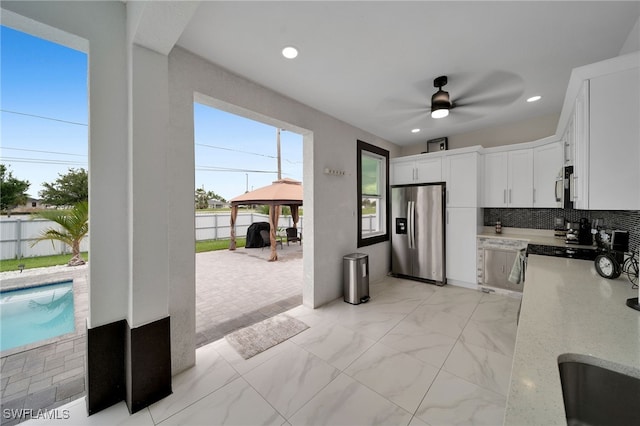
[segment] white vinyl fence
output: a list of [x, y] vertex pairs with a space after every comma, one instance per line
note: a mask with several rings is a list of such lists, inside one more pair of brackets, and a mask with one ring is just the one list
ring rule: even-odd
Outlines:
[[[196, 241], [206, 240], [230, 239], [230, 212], [224, 213], [196, 213], [195, 219]], [[248, 229], [251, 224], [255, 222], [269, 222], [269, 216], [264, 214], [239, 211], [236, 220], [236, 237], [245, 237]], [[282, 229], [293, 226], [293, 221], [291, 216], [286, 216], [280, 215], [278, 223], [278, 227]], [[299, 216], [297, 227], [301, 233], [303, 229], [303, 217]]]
[[[33, 242], [43, 230], [57, 225], [53, 222], [42, 219], [31, 219], [27, 216], [20, 218], [12, 217], [3, 217], [0, 221], [0, 260], [71, 253], [71, 247], [58, 242], [42, 241], [31, 247]], [[196, 213], [195, 220], [195, 233], [197, 241], [207, 240], [230, 239], [230, 212], [224, 213]], [[269, 222], [268, 215], [249, 212], [239, 212], [236, 221], [236, 237], [245, 237], [249, 226], [255, 222]], [[374, 215], [363, 216], [363, 230], [371, 230], [375, 222]], [[285, 228], [293, 226], [293, 221], [291, 217], [281, 215], [279, 219], [279, 228]], [[87, 235], [81, 244], [81, 251], [87, 251], [89, 246], [89, 239]], [[300, 216], [297, 227], [303, 234], [303, 217]]]
[[[30, 219], [28, 215], [23, 218], [16, 218], [15, 216], [11, 218], [2, 217], [0, 224], [0, 260], [28, 257], [32, 257], [71, 253], [71, 247], [57, 241], [43, 241], [39, 242], [32, 247], [30, 246], [44, 230], [54, 227], [60, 228], [55, 222], [43, 219]], [[81, 251], [88, 251], [88, 236], [81, 242]]]

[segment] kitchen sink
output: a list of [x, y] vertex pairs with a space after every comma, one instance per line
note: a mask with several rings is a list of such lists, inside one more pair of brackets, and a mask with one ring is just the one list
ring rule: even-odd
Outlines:
[[640, 424], [640, 370], [616, 364], [589, 356], [577, 354], [563, 354], [558, 357], [558, 362], [567, 422], [569, 426], [586, 425], [623, 425]]

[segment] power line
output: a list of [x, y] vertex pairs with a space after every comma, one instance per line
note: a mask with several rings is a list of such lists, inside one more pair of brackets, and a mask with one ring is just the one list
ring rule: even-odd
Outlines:
[[38, 115], [8, 110], [2, 109], [0, 109], [1, 112], [19, 115], [32, 117], [42, 119], [65, 123], [67, 124], [78, 125], [87, 127], [89, 125], [88, 124], [59, 119], [55, 118]]
[[63, 165], [67, 165], [71, 166], [75, 165], [80, 166], [86, 166], [88, 162], [67, 161], [63, 160], [45, 159], [32, 158], [10, 157], [0, 157], [0, 161], [4, 162], [13, 163], [23, 163], [40, 164]]
[[2, 146], [0, 149], [14, 150], [21, 151], [34, 152], [50, 154], [64, 155], [73, 156], [87, 157], [87, 155], [83, 154], [78, 154], [59, 152], [51, 151], [37, 150], [31, 149], [17, 148]]
[[[276, 156], [259, 153], [230, 148], [199, 143], [195, 143], [195, 145], [209, 148], [229, 151], [242, 153], [252, 155], [275, 159], [278, 157]], [[285, 159], [283, 159], [287, 162], [291, 164], [302, 164], [302, 161], [296, 161]]]
[[211, 166], [196, 166], [196, 170], [202, 171], [223, 172], [231, 172], [254, 173], [271, 173], [275, 174], [278, 171], [260, 170], [243, 169]]
[[278, 158], [275, 156], [260, 153], [245, 151], [242, 150], [225, 147], [216, 146], [205, 144], [199, 143], [195, 143], [195, 145], [209, 148], [216, 149], [231, 151], [236, 152], [253, 155], [260, 156], [268, 158]]

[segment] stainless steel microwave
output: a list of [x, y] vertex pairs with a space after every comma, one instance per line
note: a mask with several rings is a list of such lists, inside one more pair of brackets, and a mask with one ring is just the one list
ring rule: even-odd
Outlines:
[[[574, 207], [575, 190], [574, 175], [574, 166], [564, 166], [563, 181], [563, 200], [562, 204], [565, 209], [573, 209]], [[557, 198], [557, 191], [556, 193], [556, 200]]]

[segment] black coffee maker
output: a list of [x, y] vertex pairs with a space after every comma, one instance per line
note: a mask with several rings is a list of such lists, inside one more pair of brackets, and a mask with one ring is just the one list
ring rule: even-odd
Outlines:
[[593, 245], [593, 236], [591, 232], [591, 225], [589, 219], [585, 218], [581, 218], [579, 223], [578, 240], [578, 244], [583, 245]]

